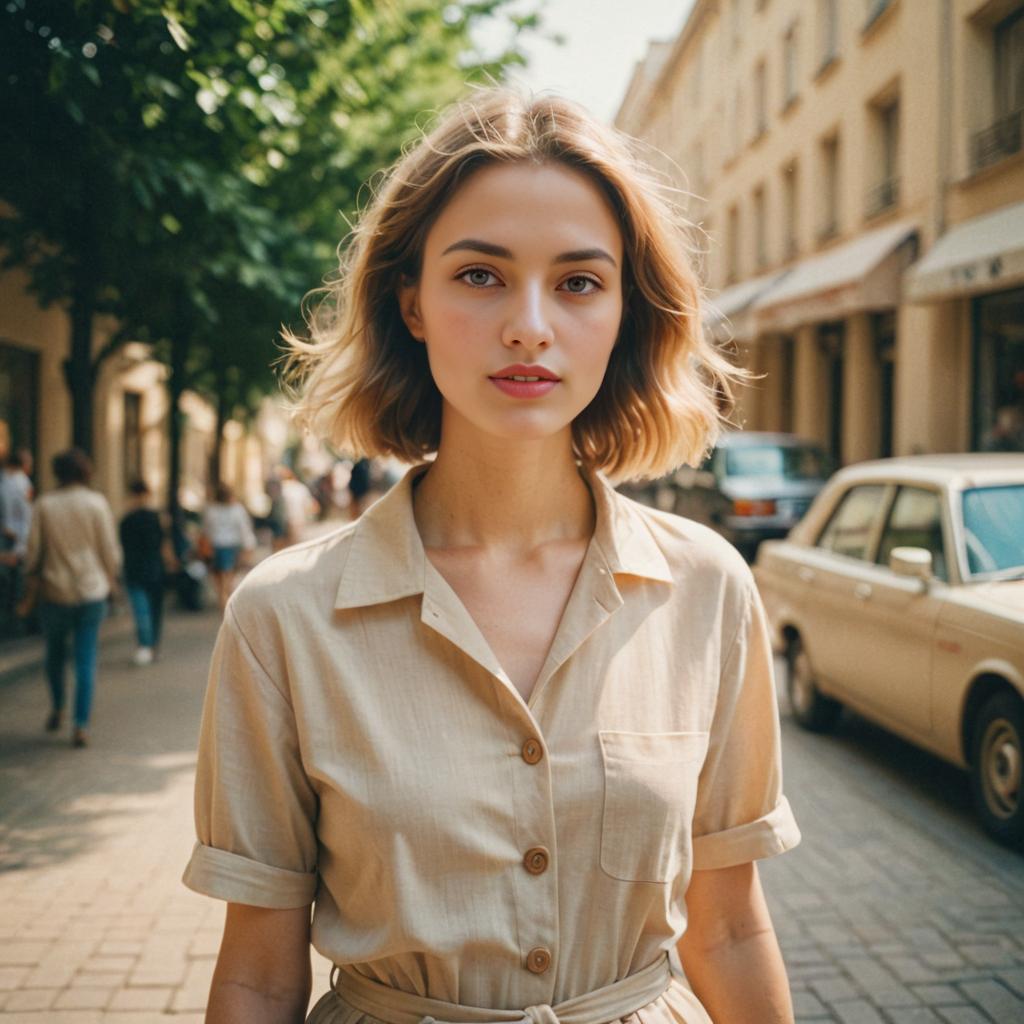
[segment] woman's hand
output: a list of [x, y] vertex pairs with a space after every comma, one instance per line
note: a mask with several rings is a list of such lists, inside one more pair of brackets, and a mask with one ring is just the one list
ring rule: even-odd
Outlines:
[[273, 910], [238, 904], [228, 904], [224, 933], [213, 978], [206, 1014], [206, 1024], [300, 1024], [304, 1022], [311, 989], [310, 944], [310, 907], [284, 910]]
[[694, 872], [686, 896], [688, 927], [678, 946], [680, 960], [694, 992], [717, 1024], [793, 1024], [793, 1007], [784, 965], [754, 862], [732, 867]]

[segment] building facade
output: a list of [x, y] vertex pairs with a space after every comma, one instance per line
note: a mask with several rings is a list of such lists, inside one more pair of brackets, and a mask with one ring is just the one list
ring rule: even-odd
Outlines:
[[1024, 0], [697, 0], [677, 40], [655, 43], [636, 71], [616, 119], [617, 126], [654, 148], [666, 176], [687, 195], [685, 212], [702, 237], [709, 330], [735, 344], [742, 362], [762, 377], [743, 394], [736, 419], [746, 428], [793, 431], [821, 442], [840, 463], [916, 451], [1024, 450]]

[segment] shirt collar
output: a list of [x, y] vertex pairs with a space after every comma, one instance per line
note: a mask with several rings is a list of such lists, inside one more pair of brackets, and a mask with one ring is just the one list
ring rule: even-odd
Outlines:
[[[427, 562], [425, 552], [414, 521], [412, 499], [414, 482], [428, 467], [427, 463], [411, 468], [397, 484], [362, 515], [355, 526], [336, 595], [335, 608], [344, 609], [381, 604], [424, 592]], [[607, 571], [616, 576], [628, 575], [671, 583], [673, 579], [668, 563], [645, 521], [643, 511], [633, 502], [618, 493], [600, 472], [584, 472], [595, 502], [596, 521], [593, 546]]]

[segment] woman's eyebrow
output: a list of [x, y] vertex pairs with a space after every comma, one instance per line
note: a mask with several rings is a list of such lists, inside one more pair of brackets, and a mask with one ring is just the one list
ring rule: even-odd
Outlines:
[[[473, 251], [498, 258], [509, 259], [514, 259], [513, 253], [506, 247], [478, 239], [466, 238], [453, 243], [444, 250], [442, 256], [455, 251]], [[599, 259], [609, 262], [613, 267], [617, 265], [616, 260], [605, 250], [599, 247], [595, 247], [564, 252], [555, 257], [553, 263], [563, 263], [582, 262]]]

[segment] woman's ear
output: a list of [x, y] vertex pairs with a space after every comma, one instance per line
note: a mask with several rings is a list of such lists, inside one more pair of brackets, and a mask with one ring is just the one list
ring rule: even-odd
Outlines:
[[401, 316], [411, 335], [418, 341], [424, 341], [424, 332], [422, 320], [419, 310], [418, 282], [404, 276], [398, 290], [398, 299]]

